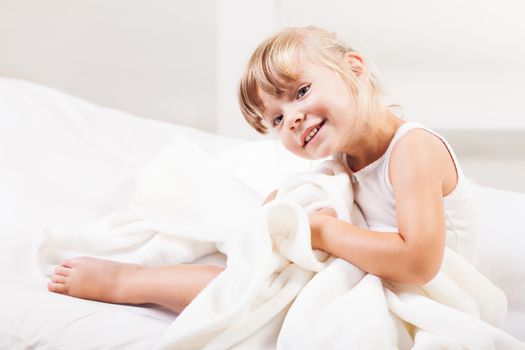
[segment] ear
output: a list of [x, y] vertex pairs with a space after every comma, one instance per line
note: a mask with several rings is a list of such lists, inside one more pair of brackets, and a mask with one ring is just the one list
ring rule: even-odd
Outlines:
[[358, 52], [354, 51], [350, 51], [345, 54], [345, 59], [349, 65], [353, 73], [358, 77], [364, 76], [368, 71], [368, 68], [366, 63], [363, 57]]

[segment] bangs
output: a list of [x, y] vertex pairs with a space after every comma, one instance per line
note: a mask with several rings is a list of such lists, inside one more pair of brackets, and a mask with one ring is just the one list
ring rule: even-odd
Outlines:
[[240, 82], [239, 93], [239, 100], [242, 112], [248, 122], [258, 131], [262, 133], [268, 133], [268, 128], [262, 117], [264, 111], [264, 107], [259, 95], [261, 90], [268, 94], [277, 97], [281, 96], [293, 82], [297, 82], [303, 72], [299, 69], [307, 59], [304, 51], [301, 47], [301, 42], [297, 37], [297, 33], [288, 33], [290, 34], [277, 38], [272, 38], [265, 44], [260, 45], [252, 56], [248, 64], [248, 68]]
[[297, 41], [293, 42], [279, 42], [284, 40], [280, 40], [272, 46], [268, 46], [263, 49], [259, 58], [252, 66], [251, 74], [254, 81], [261, 90], [273, 96], [281, 96], [289, 86], [298, 80], [302, 72], [298, 67], [302, 67], [305, 62], [304, 51], [299, 48]]

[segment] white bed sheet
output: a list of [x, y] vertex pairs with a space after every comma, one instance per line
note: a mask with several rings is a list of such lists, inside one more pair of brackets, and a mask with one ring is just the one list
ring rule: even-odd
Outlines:
[[[210, 134], [193, 129], [140, 118], [119, 111], [103, 108], [60, 92], [27, 82], [9, 79], [0, 79], [0, 211], [0, 341], [0, 349], [70, 349], [92, 349], [111, 348], [148, 349], [176, 315], [164, 309], [150, 305], [142, 307], [109, 304], [72, 298], [47, 292], [47, 280], [32, 261], [32, 234], [42, 226], [57, 228], [88, 225], [102, 216], [123, 208], [133, 190], [134, 176], [159, 150], [179, 135], [189, 136], [207, 152], [217, 158], [261, 197], [270, 192], [277, 182], [294, 172], [308, 169], [313, 165], [290, 156], [274, 141], [246, 142]], [[522, 254], [525, 243], [524, 227], [520, 220], [525, 208], [525, 195], [476, 186], [480, 213], [481, 239], [479, 269], [507, 293], [509, 300], [509, 315], [503, 328], [520, 339], [525, 341], [525, 259]]]

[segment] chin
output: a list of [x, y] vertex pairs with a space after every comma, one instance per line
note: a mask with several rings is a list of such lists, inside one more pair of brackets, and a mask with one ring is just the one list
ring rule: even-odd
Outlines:
[[325, 147], [321, 147], [317, 149], [316, 149], [313, 155], [311, 155], [311, 159], [314, 160], [318, 160], [327, 158], [333, 155], [334, 154], [333, 150], [329, 149]]
[[315, 149], [314, 152], [308, 152], [304, 149], [292, 149], [288, 148], [288, 151], [301, 158], [309, 160], [319, 160], [324, 159], [329, 157], [333, 154], [330, 150], [324, 149]]
[[301, 155], [301, 157], [310, 160], [321, 160], [329, 157], [333, 155], [332, 154], [331, 152], [318, 152], [320, 153], [313, 154]]

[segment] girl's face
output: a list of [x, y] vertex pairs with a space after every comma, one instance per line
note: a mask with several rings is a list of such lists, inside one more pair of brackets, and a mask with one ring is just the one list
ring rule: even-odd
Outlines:
[[272, 130], [276, 134], [287, 149], [296, 155], [308, 159], [321, 159], [348, 148], [359, 131], [355, 130], [356, 122], [356, 105], [353, 97], [347, 85], [340, 75], [328, 68], [313, 64], [306, 64], [303, 68], [303, 73], [297, 81], [289, 85], [281, 96], [275, 97], [261, 90], [259, 92], [264, 109], [263, 117], [269, 124]]

